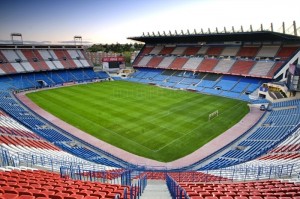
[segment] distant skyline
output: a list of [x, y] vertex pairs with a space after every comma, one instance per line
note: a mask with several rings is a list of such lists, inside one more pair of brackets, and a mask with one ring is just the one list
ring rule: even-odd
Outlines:
[[279, 29], [284, 21], [289, 29], [294, 20], [300, 28], [300, 23], [299, 0], [287, 0], [283, 1], [269, 0], [153, 0], [149, 1], [137, 0], [0, 0], [0, 5], [1, 9], [0, 16], [0, 44], [7, 41], [10, 42], [10, 34], [14, 32], [21, 33], [23, 37], [24, 42], [55, 43], [64, 43], [73, 42], [73, 36], [78, 35], [82, 36], [83, 44], [106, 43], [133, 43], [134, 41], [125, 39], [128, 37], [140, 36], [144, 33], [172, 32], [187, 32], [187, 28], [192, 32], [196, 29], [199, 33], [202, 27], [206, 32], [209, 27], [214, 32], [217, 26], [219, 30], [223, 30], [225, 26], [229, 30], [233, 26], [238, 29], [243, 26], [246, 31], [252, 23], [254, 29], [258, 29], [261, 23], [268, 29], [273, 22], [275, 32]]

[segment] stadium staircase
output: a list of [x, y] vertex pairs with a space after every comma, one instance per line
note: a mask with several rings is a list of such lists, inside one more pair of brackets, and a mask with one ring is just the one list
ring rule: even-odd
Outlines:
[[172, 198], [167, 187], [165, 180], [148, 180], [147, 185], [142, 195], [141, 195], [140, 199], [167, 199]]

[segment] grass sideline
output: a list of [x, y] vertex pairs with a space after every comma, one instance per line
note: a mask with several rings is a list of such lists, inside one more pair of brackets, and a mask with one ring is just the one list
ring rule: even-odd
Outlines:
[[[250, 111], [246, 102], [217, 96], [207, 95], [185, 91], [161, 88], [154, 86], [122, 81], [113, 81], [64, 87], [36, 92], [26, 94], [30, 99], [42, 108], [72, 125], [102, 140], [132, 153], [145, 157], [163, 162], [169, 162], [175, 160], [191, 153], [231, 127], [243, 118]], [[220, 114], [209, 122], [208, 115], [217, 110]]]

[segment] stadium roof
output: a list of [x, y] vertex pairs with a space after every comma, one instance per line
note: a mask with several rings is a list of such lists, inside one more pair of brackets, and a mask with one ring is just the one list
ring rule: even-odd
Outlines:
[[213, 33], [195, 34], [161, 35], [152, 35], [154, 36], [149, 35], [136, 37], [129, 37], [128, 39], [146, 43], [169, 43], [167, 44], [174, 43], [199, 43], [204, 42], [208, 43], [225, 42], [267, 42], [265, 41], [274, 42], [300, 42], [300, 37], [298, 36], [269, 31], [257, 31], [255, 32], [245, 32], [223, 33]]

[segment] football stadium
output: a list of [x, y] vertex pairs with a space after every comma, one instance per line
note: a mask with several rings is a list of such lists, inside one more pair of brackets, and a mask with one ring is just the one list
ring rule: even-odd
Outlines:
[[[265, 28], [245, 30], [217, 30], [159, 33], [144, 33], [140, 36], [128, 36], [130, 40], [144, 44], [138, 53], [126, 75], [97, 69], [89, 59], [82, 43], [66, 44], [32, 44], [22, 43], [22, 33], [11, 33], [11, 43], [0, 45], [0, 198], [7, 199], [84, 199], [110, 198], [115, 199], [146, 199], [154, 198], [197, 199], [300, 199], [300, 42], [299, 29], [294, 21], [289, 34], [284, 27], [281, 32]], [[116, 68], [115, 59], [110, 58], [112, 68]], [[75, 36], [74, 40], [82, 40], [81, 36]]]

